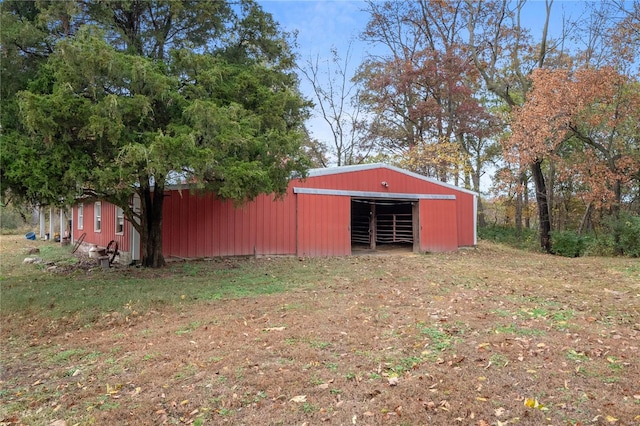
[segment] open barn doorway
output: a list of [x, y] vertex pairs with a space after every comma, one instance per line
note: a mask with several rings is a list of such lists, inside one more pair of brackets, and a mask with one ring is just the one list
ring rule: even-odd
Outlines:
[[352, 252], [403, 250], [404, 251], [414, 251], [417, 246], [417, 227], [418, 207], [417, 202], [409, 200], [374, 199], [352, 198], [351, 203], [351, 236]]

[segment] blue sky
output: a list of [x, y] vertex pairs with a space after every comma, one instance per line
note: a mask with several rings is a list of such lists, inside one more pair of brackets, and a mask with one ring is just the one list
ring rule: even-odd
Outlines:
[[[366, 56], [367, 44], [358, 40], [358, 36], [366, 26], [369, 16], [364, 10], [366, 6], [365, 1], [351, 0], [259, 0], [260, 4], [264, 10], [272, 15], [285, 31], [290, 32], [298, 31], [297, 41], [299, 46], [297, 50], [300, 66], [310, 58], [315, 59], [318, 55], [321, 62], [330, 58], [331, 47], [337, 47], [339, 55], [344, 56], [349, 42], [352, 42], [351, 60], [350, 65], [354, 71]], [[331, 135], [327, 125], [316, 115], [306, 124], [313, 137], [324, 142], [329, 142]], [[301, 90], [306, 98], [314, 100], [313, 93], [310, 84], [301, 77]]]
[[[373, 47], [358, 40], [358, 36], [364, 29], [369, 19], [369, 14], [365, 11], [367, 2], [359, 0], [257, 0], [263, 9], [272, 15], [285, 31], [291, 32], [297, 31], [299, 63], [303, 64], [307, 59], [319, 56], [321, 61], [330, 57], [330, 49], [335, 46], [342, 57], [345, 53], [349, 42], [352, 42], [351, 62], [352, 72], [359, 65]], [[551, 34], [560, 27], [563, 12], [574, 16], [584, 9], [585, 1], [569, 1], [555, 0], [551, 15], [556, 21], [551, 26]], [[538, 29], [533, 34], [539, 33], [544, 18], [545, 4], [544, 0], [531, 0], [527, 5], [527, 12], [523, 18], [526, 26]], [[312, 136], [324, 142], [330, 142], [330, 133], [326, 125], [317, 115], [306, 124]], [[301, 78], [301, 89], [306, 98], [313, 100], [313, 92], [308, 82]]]
[[355, 39], [364, 28], [368, 20], [368, 14], [363, 10], [366, 6], [366, 2], [354, 0], [326, 0], [322, 1], [292, 0], [263, 0], [259, 2], [265, 11], [271, 13], [276, 21], [288, 32], [298, 31], [299, 54], [304, 58], [319, 54], [328, 53], [331, 46], [344, 46], [350, 39]]

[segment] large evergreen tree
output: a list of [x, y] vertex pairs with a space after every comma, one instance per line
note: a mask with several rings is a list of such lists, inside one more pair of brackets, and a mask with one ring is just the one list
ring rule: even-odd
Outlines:
[[[242, 201], [263, 193], [283, 193], [293, 172], [304, 173], [307, 164], [300, 150], [307, 105], [298, 92], [296, 75], [291, 72], [294, 63], [287, 35], [280, 32], [276, 23], [253, 2], [143, 1], [81, 2], [66, 26], [71, 29], [59, 37], [17, 98], [19, 125], [13, 148], [3, 156], [3, 168], [9, 177], [6, 183], [12, 190], [30, 194], [41, 203], [85, 194], [121, 206], [141, 236], [143, 266], [159, 267], [165, 264], [162, 251], [162, 210], [165, 186], [173, 183], [188, 182], [196, 188], [213, 190], [222, 198]], [[41, 166], [33, 167], [26, 160], [26, 153], [47, 159]], [[135, 193], [141, 198], [141, 212], [133, 211], [131, 199]], [[51, 183], [46, 194], [38, 189], [46, 181]], [[28, 182], [33, 181], [15, 189], [14, 181]], [[16, 17], [21, 12], [2, 10]], [[26, 56], [18, 53], [13, 59]]]

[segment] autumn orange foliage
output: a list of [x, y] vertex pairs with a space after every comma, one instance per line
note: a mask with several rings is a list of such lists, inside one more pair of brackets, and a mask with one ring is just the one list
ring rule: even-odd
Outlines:
[[557, 166], [560, 179], [571, 177], [582, 188], [585, 198], [602, 206], [620, 202], [620, 186], [635, 178], [640, 168], [640, 156], [638, 152], [638, 135], [640, 128], [640, 92], [636, 84], [609, 67], [599, 69], [585, 68], [575, 71], [564, 69], [537, 69], [531, 74], [532, 88], [523, 106], [514, 108], [512, 115], [512, 135], [503, 145], [505, 158], [512, 163], [519, 164], [523, 167], [537, 160], [552, 159]]

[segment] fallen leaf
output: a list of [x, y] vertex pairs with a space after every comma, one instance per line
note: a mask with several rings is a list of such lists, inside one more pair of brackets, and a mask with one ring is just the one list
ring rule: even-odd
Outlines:
[[435, 404], [433, 401], [423, 401], [422, 404], [426, 411], [427, 410], [434, 409], [436, 405]]
[[502, 407], [500, 407], [496, 409], [495, 408], [494, 413], [496, 417], [500, 417], [504, 414], [506, 410]]
[[279, 327], [275, 327], [265, 328], [264, 331], [282, 331], [286, 329], [286, 327], [285, 326], [281, 326]]
[[390, 377], [388, 380], [389, 385], [392, 386], [397, 386], [399, 381], [399, 378], [397, 377]]
[[317, 388], [322, 389], [328, 389], [329, 385], [328, 383], [324, 383], [319, 385], [318, 384]]
[[299, 403], [306, 402], [306, 395], [299, 395], [290, 399], [290, 402], [294, 402]]
[[614, 417], [610, 415], [608, 415], [604, 418], [606, 418], [607, 422], [611, 423], [615, 423], [618, 422], [619, 419]]
[[113, 395], [119, 392], [119, 391], [122, 386], [121, 384], [116, 385], [112, 387], [107, 383], [106, 388], [106, 393], [109, 395]]
[[539, 403], [537, 399], [533, 398], [528, 398], [524, 400], [524, 405], [530, 408], [535, 408], [544, 411], [549, 410], [543, 404]]

